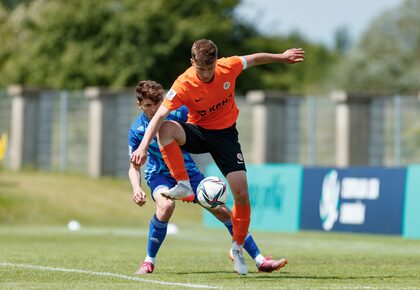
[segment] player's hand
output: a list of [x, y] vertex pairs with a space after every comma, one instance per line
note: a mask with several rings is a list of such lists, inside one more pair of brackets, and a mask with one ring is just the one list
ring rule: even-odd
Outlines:
[[305, 51], [301, 48], [292, 48], [287, 50], [282, 54], [283, 56], [283, 62], [290, 64], [292, 64], [302, 62], [304, 61], [305, 53]]
[[143, 149], [142, 150], [139, 146], [132, 154], [130, 160], [134, 165], [136, 165], [140, 166], [144, 164], [147, 158], [147, 150]]
[[141, 190], [140, 190], [133, 193], [133, 200], [138, 206], [142, 207], [146, 202], [146, 194]]

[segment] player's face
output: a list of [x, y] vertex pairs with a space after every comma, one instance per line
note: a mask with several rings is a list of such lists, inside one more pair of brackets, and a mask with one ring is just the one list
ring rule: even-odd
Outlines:
[[143, 111], [148, 118], [151, 120], [157, 111], [161, 103], [161, 101], [157, 103], [156, 103], [150, 99], [143, 99], [139, 105], [139, 106]]
[[191, 61], [191, 62], [196, 72], [196, 73], [200, 80], [206, 83], [210, 82], [213, 80], [215, 68], [216, 68], [216, 62], [215, 62], [212, 64], [200, 64], [196, 63], [192, 58]]

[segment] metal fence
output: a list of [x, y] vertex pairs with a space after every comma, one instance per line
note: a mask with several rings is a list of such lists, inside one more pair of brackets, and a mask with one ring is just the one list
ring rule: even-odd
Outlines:
[[[87, 173], [89, 121], [89, 101], [84, 95], [82, 91], [64, 91], [58, 92], [46, 91], [41, 94], [39, 110], [41, 111], [38, 127], [37, 153], [36, 167], [44, 170], [67, 171]], [[420, 102], [418, 98], [413, 96], [374, 97], [371, 109], [371, 120], [369, 125], [373, 127], [369, 151], [369, 158], [366, 165], [383, 165], [387, 166], [402, 165], [413, 163], [420, 163]], [[287, 124], [287, 130], [297, 131], [296, 137], [288, 139], [286, 146], [290, 148], [287, 162], [296, 162], [305, 165], [335, 166], [335, 104], [326, 96], [308, 96], [296, 99], [284, 114], [299, 114], [298, 122]], [[113, 141], [117, 143], [116, 152], [109, 152], [116, 158], [117, 176], [126, 176], [128, 167], [127, 142], [127, 135], [129, 126], [140, 112], [136, 104], [134, 95], [126, 93], [117, 96], [116, 114], [114, 119], [118, 134]], [[241, 145], [246, 159], [250, 163], [253, 139], [252, 115], [252, 106], [246, 101], [244, 97], [238, 96], [237, 101], [240, 113], [237, 123]], [[0, 136], [4, 133], [10, 134], [11, 101], [4, 90], [0, 90]], [[212, 160], [209, 156], [195, 156], [201, 168]], [[7, 168], [8, 157], [7, 153], [3, 161]]]
[[7, 94], [5, 90], [0, 90], [0, 168], [3, 164], [7, 164], [9, 156], [7, 148], [8, 144], [8, 141], [10, 134], [11, 108], [11, 101]]
[[385, 141], [384, 139], [385, 152], [384, 165], [404, 165], [414, 163], [420, 163], [420, 99], [417, 97], [399, 96], [383, 98], [385, 110], [384, 122], [385, 121], [384, 131]]
[[54, 126], [53, 131], [51, 151], [52, 157], [50, 164], [44, 164], [45, 167], [54, 170], [81, 172], [86, 173], [87, 168], [89, 123], [89, 104], [82, 91], [61, 91], [55, 95], [54, 101], [55, 103], [54, 110], [55, 112], [53, 122]]
[[[55, 105], [41, 106], [42, 116], [49, 115], [46, 111], [52, 108], [54, 109], [53, 119], [52, 138], [41, 143], [44, 151], [49, 151], [51, 158], [49, 162], [47, 158], [39, 163], [38, 167], [44, 169], [87, 173], [88, 163], [89, 117], [89, 102], [82, 91], [61, 91], [48, 100]], [[128, 154], [127, 135], [130, 124], [140, 112], [136, 105], [134, 97], [126, 94], [122, 94], [116, 96], [116, 104], [114, 121], [117, 128], [117, 135], [111, 142], [116, 142], [116, 152], [108, 152], [116, 161], [116, 168], [117, 176], [126, 176], [128, 168]], [[51, 148], [47, 149], [48, 142], [51, 142]], [[39, 128], [41, 131], [44, 126], [40, 123]]]
[[[366, 165], [375, 166], [397, 166], [415, 163], [420, 163], [420, 99], [415, 96], [380, 96], [372, 99], [370, 124], [365, 124], [372, 127], [372, 134], [369, 146], [369, 160], [366, 161]], [[334, 166], [336, 155], [336, 114], [334, 102], [327, 96], [308, 96], [301, 98], [297, 98], [288, 108], [284, 114], [299, 114], [297, 124], [287, 124], [287, 130], [297, 131], [296, 137], [288, 139], [286, 145], [291, 153], [286, 162], [297, 163], [310, 166]], [[240, 112], [237, 124], [239, 133], [239, 137], [245, 157], [249, 162], [251, 156], [253, 135], [252, 120], [252, 107], [243, 97], [239, 96], [237, 102]], [[204, 162], [208, 162], [212, 159], [207, 157]]]
[[330, 166], [335, 164], [335, 107], [333, 102], [328, 97], [322, 96], [306, 96], [300, 104], [300, 112], [301, 120], [299, 128], [298, 127], [300, 137], [299, 142], [295, 144], [291, 144], [288, 146], [294, 146], [299, 149], [298, 160], [299, 163], [307, 165]]
[[[88, 148], [88, 122], [89, 118], [88, 105], [88, 101], [85, 97], [82, 91], [43, 91], [40, 95], [38, 111], [40, 111], [38, 120], [32, 120], [38, 123], [36, 127], [38, 131], [34, 136], [37, 136], [37, 140], [29, 140], [37, 143], [36, 150], [36, 168], [41, 170], [64, 171], [77, 172], [86, 173]], [[11, 102], [9, 97], [4, 96], [0, 110], [1, 124], [7, 124], [5, 131], [10, 131], [10, 120]]]

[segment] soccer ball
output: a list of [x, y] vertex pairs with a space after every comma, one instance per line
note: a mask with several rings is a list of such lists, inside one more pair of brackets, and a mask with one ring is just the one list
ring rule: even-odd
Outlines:
[[226, 185], [224, 181], [215, 176], [211, 176], [206, 178], [201, 181], [197, 188], [197, 198], [201, 205], [207, 208], [215, 208], [225, 204], [227, 200], [228, 196], [228, 192], [226, 189]]

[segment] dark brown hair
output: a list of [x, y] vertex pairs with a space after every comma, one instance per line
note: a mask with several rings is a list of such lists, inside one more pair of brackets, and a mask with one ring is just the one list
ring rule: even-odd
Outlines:
[[202, 65], [207, 65], [212, 64], [217, 60], [218, 54], [218, 49], [216, 45], [210, 40], [206, 39], [201, 39], [196, 41], [195, 41], [192, 47], [191, 52], [192, 58], [197, 64]]
[[148, 99], [152, 100], [155, 104], [161, 101], [162, 101], [164, 92], [162, 85], [154, 81], [150, 80], [143, 80], [145, 81], [140, 81], [137, 85], [135, 89], [136, 96], [139, 103], [144, 99]]

